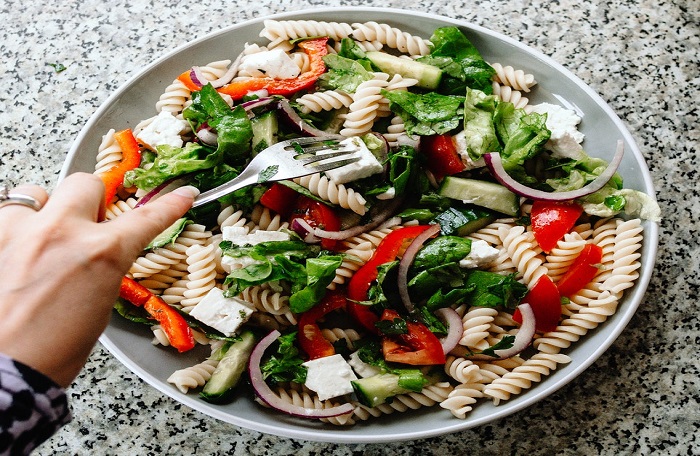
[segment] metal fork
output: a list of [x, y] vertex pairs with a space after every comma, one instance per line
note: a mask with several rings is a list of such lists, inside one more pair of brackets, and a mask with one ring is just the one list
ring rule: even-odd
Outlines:
[[[232, 180], [215, 188], [202, 193], [195, 199], [192, 207], [198, 207], [222, 197], [244, 187], [258, 183], [271, 182], [296, 178], [333, 169], [359, 161], [360, 157], [332, 160], [352, 154], [358, 148], [343, 148], [338, 139], [319, 137], [302, 137], [277, 143], [265, 149], [255, 156], [241, 174]], [[328, 150], [334, 150], [335, 152], [319, 154], [317, 153]]]

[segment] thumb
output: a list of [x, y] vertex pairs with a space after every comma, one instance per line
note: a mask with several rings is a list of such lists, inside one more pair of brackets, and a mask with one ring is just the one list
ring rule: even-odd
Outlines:
[[107, 223], [111, 229], [115, 229], [126, 242], [136, 256], [157, 236], [185, 214], [191, 207], [195, 197], [199, 194], [199, 190], [192, 186], [184, 186], [176, 189], [169, 193], [131, 211], [125, 213]]

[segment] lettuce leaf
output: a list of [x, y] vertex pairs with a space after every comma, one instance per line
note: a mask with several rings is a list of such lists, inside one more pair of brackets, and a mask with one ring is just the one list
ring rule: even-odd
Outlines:
[[450, 95], [448, 96], [432, 92], [424, 94], [413, 93], [406, 91], [387, 91], [382, 89], [380, 93], [390, 101], [390, 108], [404, 120], [406, 131], [409, 135], [429, 135], [442, 134], [452, 131], [459, 126], [463, 112], [462, 106], [464, 101], [464, 97]]
[[354, 93], [359, 85], [364, 82], [372, 79], [372, 75], [360, 62], [335, 54], [325, 55], [323, 59], [329, 71], [320, 76], [319, 81], [320, 87], [327, 90], [340, 90], [349, 93]]

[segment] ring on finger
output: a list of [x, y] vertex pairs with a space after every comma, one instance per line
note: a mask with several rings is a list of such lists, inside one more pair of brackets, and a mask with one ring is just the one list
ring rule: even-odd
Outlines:
[[3, 185], [0, 189], [0, 208], [2, 208], [11, 205], [22, 205], [38, 211], [42, 208], [42, 204], [36, 199], [30, 196], [18, 193], [11, 193], [7, 185]]

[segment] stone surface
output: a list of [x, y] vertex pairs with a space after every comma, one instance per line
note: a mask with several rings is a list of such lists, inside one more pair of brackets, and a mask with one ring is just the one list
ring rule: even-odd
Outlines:
[[[627, 328], [610, 349], [582, 375], [550, 397], [514, 415], [471, 430], [417, 442], [344, 445], [296, 441], [241, 429], [214, 419], [175, 402], [137, 378], [98, 344], [82, 374], [68, 391], [75, 419], [38, 450], [38, 454], [189, 454], [305, 455], [454, 454], [700, 454], [700, 377], [698, 355], [700, 324], [697, 318], [700, 201], [698, 197], [698, 116], [700, 5], [692, 0], [495, 1], [429, 0], [281, 1], [231, 2], [162, 0], [158, 2], [25, 0], [11, 0], [0, 5], [0, 181], [38, 183], [50, 188], [54, 186], [66, 152], [84, 123], [109, 94], [147, 64], [179, 45], [235, 22], [274, 13], [323, 6], [375, 6], [404, 8], [459, 18], [504, 33], [553, 57], [596, 90], [628, 126], [649, 164], [664, 215], [656, 269], [644, 301]], [[66, 70], [58, 73], [50, 64], [65, 64]]]

